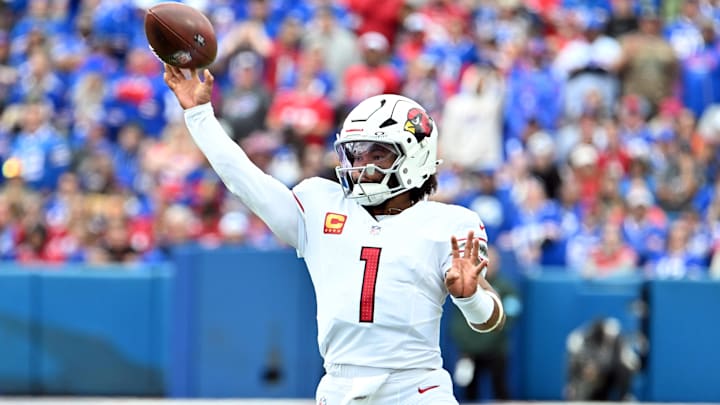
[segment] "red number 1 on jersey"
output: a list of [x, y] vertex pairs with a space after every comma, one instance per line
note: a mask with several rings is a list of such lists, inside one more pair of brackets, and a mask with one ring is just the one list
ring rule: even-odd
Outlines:
[[362, 247], [360, 257], [361, 260], [365, 261], [365, 267], [364, 271], [360, 302], [360, 309], [359, 322], [367, 322], [372, 323], [374, 315], [375, 287], [379, 263], [381, 248], [371, 247]]

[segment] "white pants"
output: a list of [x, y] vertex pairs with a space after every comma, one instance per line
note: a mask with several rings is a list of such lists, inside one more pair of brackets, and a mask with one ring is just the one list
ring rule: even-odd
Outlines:
[[340, 370], [329, 369], [327, 374], [321, 379], [316, 392], [316, 404], [321, 405], [369, 405], [373, 404], [386, 405], [457, 405], [458, 401], [454, 397], [451, 377], [445, 369], [386, 370], [377, 370], [382, 374], [368, 373], [366, 368], [342, 366]]

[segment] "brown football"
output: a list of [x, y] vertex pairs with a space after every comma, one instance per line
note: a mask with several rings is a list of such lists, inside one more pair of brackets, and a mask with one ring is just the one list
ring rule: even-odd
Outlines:
[[191, 69], [206, 67], [214, 61], [217, 53], [217, 41], [213, 26], [207, 17], [197, 9], [181, 3], [173, 2], [164, 2], [155, 5], [148, 9], [145, 16], [145, 34], [151, 48], [158, 58], [166, 63], [177, 67]]

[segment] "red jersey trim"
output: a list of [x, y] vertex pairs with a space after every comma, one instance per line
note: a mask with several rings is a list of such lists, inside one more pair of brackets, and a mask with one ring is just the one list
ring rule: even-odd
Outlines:
[[304, 207], [303, 205], [296, 194], [293, 192], [292, 191], [293, 196], [295, 199], [300, 209], [304, 214], [305, 212]]

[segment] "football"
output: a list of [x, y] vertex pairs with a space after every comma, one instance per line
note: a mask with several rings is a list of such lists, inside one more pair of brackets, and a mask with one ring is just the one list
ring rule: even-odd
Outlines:
[[205, 67], [211, 64], [215, 59], [217, 52], [217, 41], [213, 26], [208, 18], [200, 11], [190, 6], [175, 2], [163, 2], [150, 7], [145, 14], [145, 34], [151, 49], [160, 60], [167, 64], [181, 68], [194, 69]]

